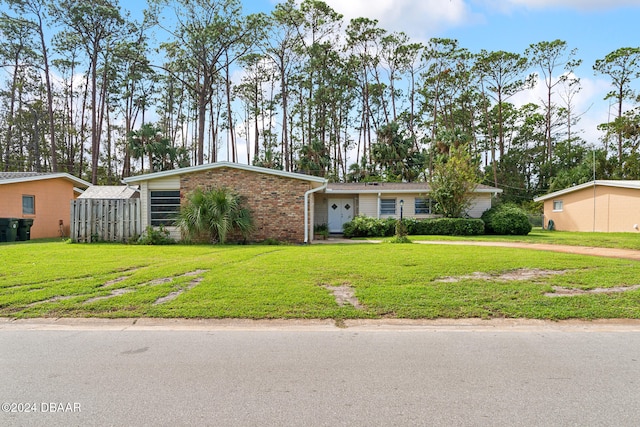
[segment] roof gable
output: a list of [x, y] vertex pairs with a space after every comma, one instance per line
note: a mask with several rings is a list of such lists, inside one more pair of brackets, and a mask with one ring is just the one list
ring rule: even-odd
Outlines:
[[78, 198], [85, 199], [129, 199], [138, 197], [138, 190], [139, 189], [127, 186], [91, 186], [85, 190]]
[[51, 173], [29, 172], [0, 172], [0, 185], [4, 184], [8, 184], [55, 179], [64, 179], [72, 182], [76, 187], [87, 188], [91, 186], [91, 183], [83, 180], [67, 173]]
[[223, 168], [227, 168], [238, 169], [253, 172], [301, 180], [322, 184], [326, 183], [326, 179], [319, 177], [297, 173], [278, 170], [237, 163], [227, 162], [216, 162], [207, 164], [158, 172], [146, 174], [125, 178], [122, 180], [126, 183], [133, 183], [167, 177]]
[[635, 189], [640, 190], [640, 180], [598, 180], [592, 181], [571, 187], [534, 198], [535, 202], [543, 201], [559, 197], [563, 195], [582, 190], [586, 188], [591, 188], [595, 186], [612, 187]]

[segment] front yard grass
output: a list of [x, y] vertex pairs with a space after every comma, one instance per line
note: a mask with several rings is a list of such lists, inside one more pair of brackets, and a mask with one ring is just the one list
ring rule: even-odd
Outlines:
[[[227, 318], [271, 319], [276, 318], [429, 318], [502, 317], [549, 319], [640, 318], [640, 290], [590, 293], [561, 297], [549, 297], [556, 287], [586, 291], [598, 288], [630, 287], [640, 284], [640, 263], [633, 261], [520, 249], [493, 247], [377, 244], [284, 246], [208, 246], [200, 245], [138, 246], [115, 244], [68, 244], [60, 242], [32, 242], [28, 244], [2, 244], [0, 250], [3, 266], [0, 272], [0, 316], [20, 318], [31, 317], [106, 317]], [[346, 286], [352, 289], [362, 308], [339, 304], [330, 289], [335, 286]], [[560, 273], [517, 277], [519, 271]], [[511, 273], [508, 280], [503, 278], [503, 273]]]

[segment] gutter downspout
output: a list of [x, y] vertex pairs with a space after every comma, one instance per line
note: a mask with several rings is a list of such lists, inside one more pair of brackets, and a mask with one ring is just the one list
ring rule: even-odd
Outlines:
[[596, 232], [596, 204], [597, 188], [596, 190], [597, 184], [595, 180], [593, 182], [593, 228], [592, 232]]
[[313, 193], [326, 189], [328, 184], [326, 179], [322, 185], [322, 186], [315, 188], [309, 190], [305, 192], [304, 197], [304, 244], [309, 244], [309, 227], [311, 226], [309, 223], [309, 196]]

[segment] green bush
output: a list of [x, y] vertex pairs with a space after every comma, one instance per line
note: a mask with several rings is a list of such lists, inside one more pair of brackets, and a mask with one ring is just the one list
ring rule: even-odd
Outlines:
[[511, 204], [503, 204], [492, 208], [482, 214], [482, 219], [485, 223], [486, 232], [490, 234], [507, 235], [526, 235], [532, 230], [532, 226], [527, 215], [523, 209]]
[[451, 220], [453, 229], [453, 235], [462, 236], [467, 236], [480, 235], [484, 234], [485, 230], [485, 226], [484, 222], [480, 219], [473, 219], [453, 218], [449, 220]]
[[393, 236], [395, 232], [395, 228], [397, 220], [393, 218], [381, 219], [359, 215], [349, 222], [344, 224], [343, 231], [344, 236], [348, 238], [357, 237], [386, 237]]
[[446, 235], [469, 236], [484, 234], [484, 223], [481, 219], [455, 218], [438, 218], [436, 219], [424, 220], [420, 232], [415, 234], [436, 235]]
[[142, 245], [165, 245], [177, 243], [170, 237], [169, 231], [165, 227], [161, 226], [157, 228], [147, 226], [146, 230], [143, 233], [137, 240], [135, 243]]
[[[418, 219], [412, 218], [405, 218], [402, 223], [408, 235], [458, 235], [463, 236], [480, 235], [484, 233], [485, 225], [483, 221], [479, 219], [453, 218]], [[379, 219], [363, 216], [358, 216], [344, 225], [344, 236], [348, 238], [357, 237], [389, 237], [395, 235], [397, 220], [393, 218]]]
[[258, 243], [261, 245], [265, 245], [270, 246], [275, 245], [273, 246], [285, 245], [286, 243], [281, 241], [274, 238], [268, 238]]
[[405, 238], [408, 234], [407, 226], [405, 222], [405, 221], [398, 220], [396, 221], [395, 230], [395, 237], [398, 238]]

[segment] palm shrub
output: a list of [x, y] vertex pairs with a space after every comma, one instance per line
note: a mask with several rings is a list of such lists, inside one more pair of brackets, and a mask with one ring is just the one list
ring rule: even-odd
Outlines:
[[224, 187], [205, 190], [197, 188], [186, 196], [187, 200], [181, 209], [176, 223], [181, 229], [187, 240], [199, 240], [204, 237], [210, 242], [225, 243], [227, 237], [231, 232], [238, 231], [246, 239], [253, 230], [254, 226], [250, 210], [243, 206], [243, 201], [241, 196], [229, 189]]

